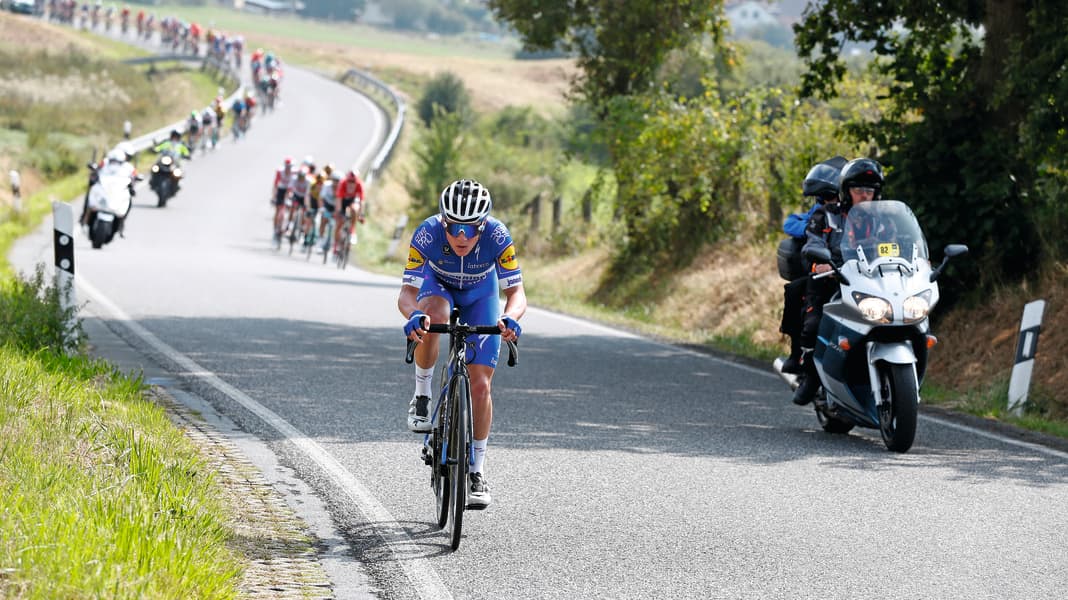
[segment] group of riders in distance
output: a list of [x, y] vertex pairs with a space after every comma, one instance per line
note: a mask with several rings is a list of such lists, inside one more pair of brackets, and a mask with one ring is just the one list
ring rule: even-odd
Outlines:
[[213, 27], [205, 28], [194, 22], [187, 22], [173, 16], [165, 16], [158, 18], [155, 14], [139, 8], [136, 13], [126, 4], [119, 9], [114, 3], [105, 4], [100, 0], [91, 3], [74, 0], [47, 0], [47, 15], [50, 20], [75, 26], [85, 30], [102, 28], [104, 32], [110, 32], [116, 25], [121, 35], [128, 36], [133, 26], [137, 39], [151, 41], [155, 33], [159, 30], [159, 43], [173, 52], [200, 56], [202, 42], [206, 42], [205, 53], [221, 61], [232, 61], [237, 67], [241, 66], [244, 47], [244, 36], [228, 34]]
[[298, 167], [288, 156], [275, 172], [272, 184], [272, 203], [274, 208], [273, 231], [273, 246], [278, 250], [284, 240], [288, 240], [291, 253], [298, 240], [306, 255], [314, 251], [324, 254], [324, 259], [332, 255], [342, 268], [348, 256], [348, 247], [355, 241], [354, 224], [364, 222], [364, 186], [355, 166], [344, 173], [330, 162], [319, 169], [309, 154]]

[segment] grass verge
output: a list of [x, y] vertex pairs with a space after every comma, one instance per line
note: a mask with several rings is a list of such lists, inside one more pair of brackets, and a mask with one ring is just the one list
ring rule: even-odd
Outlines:
[[0, 285], [0, 311], [4, 316], [0, 338], [0, 492], [0, 597], [35, 598], [99, 597], [120, 598], [234, 598], [242, 563], [227, 547], [229, 533], [213, 475], [206, 467], [191, 442], [169, 422], [162, 408], [145, 399], [143, 381], [123, 375], [104, 362], [65, 352], [80, 347], [80, 328], [66, 329], [73, 311], [60, 309], [58, 290], [45, 284], [41, 268], [28, 280], [9, 278]]

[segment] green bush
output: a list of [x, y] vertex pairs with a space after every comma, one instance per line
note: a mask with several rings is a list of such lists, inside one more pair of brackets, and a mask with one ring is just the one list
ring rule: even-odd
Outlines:
[[44, 266], [39, 264], [32, 276], [27, 279], [15, 277], [0, 283], [0, 345], [7, 345], [32, 353], [43, 349], [56, 353], [69, 353], [83, 349], [85, 337], [80, 320], [76, 318], [77, 309], [72, 306], [64, 307], [62, 295], [69, 292], [45, 281]]
[[466, 121], [471, 112], [470, 103], [470, 96], [461, 79], [453, 73], [445, 71], [435, 76], [427, 84], [425, 90], [417, 105], [417, 113], [425, 125], [429, 127], [438, 115], [434, 107], [439, 106], [442, 110], [442, 114], [456, 114]]

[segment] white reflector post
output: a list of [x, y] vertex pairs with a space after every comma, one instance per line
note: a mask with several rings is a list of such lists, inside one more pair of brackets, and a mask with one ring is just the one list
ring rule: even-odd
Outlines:
[[387, 257], [393, 257], [400, 243], [402, 235], [407, 224], [408, 219], [407, 215], [401, 215], [396, 225], [387, 249]]
[[75, 305], [73, 282], [74, 276], [73, 209], [69, 204], [53, 201], [54, 239], [54, 249], [56, 273], [56, 285], [59, 290], [64, 309], [69, 309]]
[[1010, 380], [1008, 395], [1008, 410], [1019, 417], [1022, 413], [1023, 407], [1027, 400], [1037, 346], [1045, 304], [1045, 300], [1036, 300], [1025, 305], [1015, 357], [1015, 361]]

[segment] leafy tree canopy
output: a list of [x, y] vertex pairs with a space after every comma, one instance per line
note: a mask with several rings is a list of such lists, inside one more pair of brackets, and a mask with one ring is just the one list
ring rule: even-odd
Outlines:
[[845, 71], [842, 48], [851, 42], [869, 45], [878, 59], [872, 64], [885, 77], [892, 109], [877, 121], [855, 123], [854, 133], [875, 142], [892, 170], [887, 186], [897, 196], [911, 199], [936, 248], [951, 241], [966, 241], [974, 250], [968, 276], [993, 275], [988, 281], [1025, 275], [1041, 263], [1033, 259], [1038, 250], [1057, 251], [1041, 241], [1046, 223], [1065, 222], [1064, 199], [1053, 198], [1050, 191], [1064, 195], [1068, 116], [1068, 82], [1064, 68], [1068, 61], [1068, 5], [1060, 0], [956, 0], [945, 2], [908, 1], [895, 3], [856, 2], [852, 0], [829, 0], [810, 4], [801, 23], [795, 27], [798, 53], [806, 64], [802, 93], [831, 98]]
[[613, 0], [488, 0], [487, 4], [498, 18], [511, 24], [521, 35], [527, 51], [560, 49], [576, 54], [583, 74], [574, 89], [582, 99], [601, 110], [611, 98], [642, 93], [648, 90], [668, 51], [685, 45], [689, 40], [710, 34], [718, 38], [724, 28], [720, 0], [634, 0], [623, 3]]

